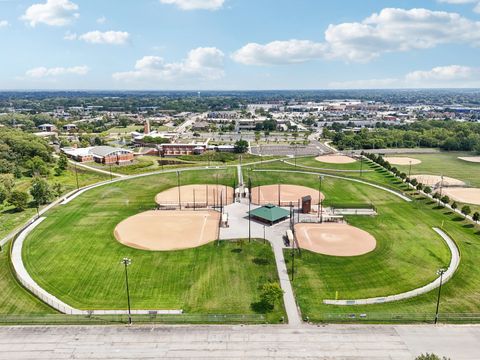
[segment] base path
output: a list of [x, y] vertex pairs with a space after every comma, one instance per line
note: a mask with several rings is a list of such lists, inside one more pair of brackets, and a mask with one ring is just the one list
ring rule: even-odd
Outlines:
[[234, 189], [231, 187], [223, 185], [202, 184], [198, 185], [187, 185], [171, 188], [156, 195], [155, 200], [158, 205], [163, 206], [178, 206], [179, 202], [184, 206], [189, 208], [198, 207], [220, 206], [220, 204], [226, 205], [232, 203], [234, 198]]
[[423, 353], [429, 352], [457, 360], [478, 359], [478, 345], [480, 337], [480, 327], [473, 325], [455, 325], [443, 326], [421, 325], [329, 325], [318, 327], [291, 328], [283, 326], [135, 326], [50, 326], [0, 327], [0, 359], [10, 360], [43, 359], [139, 359], [284, 359], [379, 360], [383, 359], [398, 360], [411, 360]]
[[417, 165], [422, 163], [422, 161], [414, 158], [406, 157], [385, 157], [383, 158], [386, 162], [387, 161], [392, 165]]
[[[253, 188], [252, 189], [252, 203], [257, 204], [271, 204], [287, 206], [292, 202], [295, 206], [301, 198], [308, 195], [312, 197], [312, 205], [315, 205], [319, 203], [319, 195], [318, 190], [303, 186], [283, 184], [277, 184], [273, 185], [265, 185]], [[321, 198], [324, 199], [324, 195], [320, 194]]]
[[376, 240], [372, 235], [365, 231], [347, 224], [335, 223], [325, 223], [317, 224], [299, 223], [295, 225], [295, 234], [299, 244], [300, 248], [326, 255], [345, 257], [362, 255], [370, 252], [374, 250], [376, 246]]
[[216, 211], [158, 211], [148, 211], [129, 217], [117, 225], [114, 231], [115, 238], [121, 243], [127, 246], [143, 250], [160, 251], [168, 251], [186, 249], [198, 247], [213, 241], [217, 241], [220, 217], [220, 213]]
[[335, 155], [323, 155], [315, 158], [315, 160], [319, 161], [320, 162], [332, 164], [347, 164], [354, 163], [357, 161], [353, 158], [348, 156], [337, 154], [333, 154]]
[[[345, 306], [350, 305], [359, 305], [378, 304], [408, 299], [424, 294], [433, 290], [440, 286], [440, 276], [436, 280], [422, 287], [403, 293], [394, 295], [364, 299], [340, 300], [324, 300], [322, 303], [332, 305], [341, 305]], [[443, 275], [443, 284], [450, 280], [456, 271], [460, 263], [460, 253], [454, 241], [444, 232], [441, 229], [433, 228], [434, 231], [441, 236], [448, 246], [451, 253], [451, 259], [449, 267]]]
[[480, 163], [480, 156], [475, 156], [477, 157], [459, 157], [459, 159], [465, 161], [475, 163]]

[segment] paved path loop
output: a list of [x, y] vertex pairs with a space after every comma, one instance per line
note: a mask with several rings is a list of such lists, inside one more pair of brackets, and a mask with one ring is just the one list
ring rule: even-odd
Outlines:
[[[363, 305], [385, 303], [403, 300], [415, 297], [424, 294], [433, 290], [440, 286], [440, 276], [437, 279], [422, 287], [406, 292], [399, 294], [381, 297], [377, 297], [365, 299], [345, 300], [324, 300], [323, 303], [331, 305]], [[448, 246], [451, 253], [451, 259], [449, 267], [443, 275], [443, 284], [449, 281], [457, 270], [460, 263], [460, 253], [454, 241], [444, 232], [440, 229], [434, 228], [432, 229], [441, 236]]]
[[132, 326], [50, 326], [0, 327], [0, 360], [23, 360], [110, 359], [225, 359], [233, 360], [242, 359], [299, 359], [362, 360], [411, 360], [420, 354], [428, 352], [448, 357], [454, 360], [478, 360], [478, 345], [480, 341], [480, 327], [472, 325], [456, 326], [406, 325], [402, 326], [360, 325], [337, 325], [311, 326], [300, 328], [292, 328], [278, 326]]
[[104, 174], [111, 176], [118, 177], [127, 177], [127, 175], [116, 173], [101, 169], [95, 167], [89, 166], [83, 163], [80, 163], [75, 161], [69, 160], [69, 163], [79, 167], [81, 167], [89, 170], [92, 171]]

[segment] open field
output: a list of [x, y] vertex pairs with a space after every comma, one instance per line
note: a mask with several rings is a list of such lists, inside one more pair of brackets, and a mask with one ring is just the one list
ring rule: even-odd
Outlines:
[[[27, 209], [21, 212], [14, 211], [13, 206], [0, 206], [0, 239], [1, 239], [15, 229], [22, 225], [37, 212], [36, 211], [33, 202]], [[64, 194], [76, 189], [76, 178], [73, 166], [69, 165], [69, 169], [60, 176], [50, 175], [47, 179], [50, 184], [58, 183], [62, 185], [63, 191]], [[102, 174], [79, 167], [77, 167], [78, 177], [80, 187], [107, 180], [109, 179], [109, 175]], [[28, 192], [31, 185], [31, 178], [22, 178], [16, 181], [16, 189]]]
[[[270, 246], [255, 242], [248, 244], [236, 242], [213, 243], [193, 249], [168, 252], [149, 252], [126, 247], [115, 240], [113, 230], [120, 221], [138, 213], [152, 209], [155, 205], [154, 198], [157, 193], [176, 185], [176, 174], [164, 174], [120, 182], [91, 190], [64, 206], [58, 207], [47, 214], [47, 219], [27, 238], [23, 255], [25, 264], [32, 277], [44, 288], [71, 305], [83, 309], [126, 309], [123, 270], [119, 262], [125, 256], [132, 258], [129, 276], [133, 309], [182, 309], [188, 313], [207, 313], [252, 314], [263, 311], [254, 306], [259, 300], [259, 287], [268, 280], [277, 280], [277, 273], [272, 252]], [[216, 183], [215, 172], [211, 171], [182, 172], [182, 183]], [[219, 184], [231, 184], [235, 175], [235, 169], [219, 171]], [[284, 313], [279, 307], [267, 317], [276, 322]]]
[[155, 201], [159, 206], [167, 208], [170, 207], [177, 207], [180, 203], [182, 207], [191, 208], [204, 208], [213, 205], [217, 207], [224, 206], [233, 203], [234, 199], [234, 189], [232, 186], [222, 185], [194, 184], [196, 185], [185, 185], [177, 186], [161, 192], [155, 196]]
[[[480, 187], [480, 164], [468, 162], [458, 159], [458, 157], [473, 156], [472, 153], [456, 152], [439, 152], [441, 153], [429, 154], [409, 154], [411, 157], [422, 161], [422, 163], [417, 165], [412, 165], [412, 174], [442, 175], [461, 180], [470, 185], [476, 187]], [[400, 170], [408, 174], [409, 170], [409, 165], [403, 166], [395, 166]]]
[[7, 244], [0, 253], [0, 315], [14, 314], [18, 315], [25, 314], [55, 314], [55, 311], [43, 303], [18, 284], [10, 268], [9, 258], [10, 244]]

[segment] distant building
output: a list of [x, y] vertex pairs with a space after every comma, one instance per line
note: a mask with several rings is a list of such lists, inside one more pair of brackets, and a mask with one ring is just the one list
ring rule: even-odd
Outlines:
[[207, 149], [207, 144], [163, 144], [159, 146], [159, 154], [163, 157], [171, 157], [185, 155], [200, 155], [204, 153]]
[[71, 132], [69, 131], [75, 131], [77, 130], [77, 126], [74, 124], [65, 124], [67, 125], [63, 125], [62, 129], [65, 131]]
[[52, 124], [43, 124], [38, 126], [38, 129], [43, 132], [53, 132], [57, 130], [56, 126]]
[[122, 164], [132, 162], [134, 158], [134, 155], [132, 151], [125, 149], [108, 146], [95, 146], [97, 147], [79, 148], [61, 148], [62, 152], [66, 154], [70, 158], [76, 161], [81, 162], [90, 162], [94, 161], [98, 163], [107, 164]]

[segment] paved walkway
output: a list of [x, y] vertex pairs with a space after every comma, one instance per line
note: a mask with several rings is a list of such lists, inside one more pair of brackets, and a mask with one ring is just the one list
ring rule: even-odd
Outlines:
[[18, 327], [0, 327], [0, 360], [20, 360], [101, 359], [309, 359], [378, 360], [382, 359], [399, 360], [411, 360], [422, 353], [431, 352], [457, 360], [478, 360], [480, 337], [480, 326], [430, 326], [328, 325], [317, 327], [290, 328], [285, 326], [108, 326]]
[[89, 166], [83, 163], [80, 163], [75, 161], [69, 160], [69, 163], [73, 164], [73, 165], [87, 169], [91, 171], [92, 171], [108, 175], [110, 176], [111, 175], [115, 177], [127, 177], [127, 175], [116, 173], [105, 170], [100, 169], [95, 167]]
[[[289, 228], [289, 222], [288, 220], [272, 226], [266, 226], [254, 221], [250, 222], [250, 228], [251, 238], [264, 238], [271, 243], [275, 258], [280, 284], [284, 292], [283, 298], [288, 319], [288, 324], [292, 326], [299, 326], [302, 322], [288, 274], [283, 252], [284, 247], [283, 238]], [[225, 240], [230, 240], [244, 238], [249, 239], [248, 201], [245, 199], [240, 203], [236, 203], [226, 206], [224, 210], [228, 215], [230, 228], [220, 228], [220, 239]], [[259, 207], [252, 205], [251, 210]]]
[[[440, 285], [440, 276], [436, 280], [422, 287], [406, 292], [399, 294], [387, 296], [364, 299], [346, 300], [324, 300], [324, 304], [337, 305], [362, 305], [383, 303], [403, 300], [421, 295], [431, 291], [439, 287]], [[444, 232], [440, 229], [434, 227], [434, 231], [440, 235], [446, 243], [451, 253], [451, 259], [450, 264], [443, 276], [443, 283], [445, 283], [451, 279], [458, 268], [460, 261], [460, 253], [454, 241]]]

